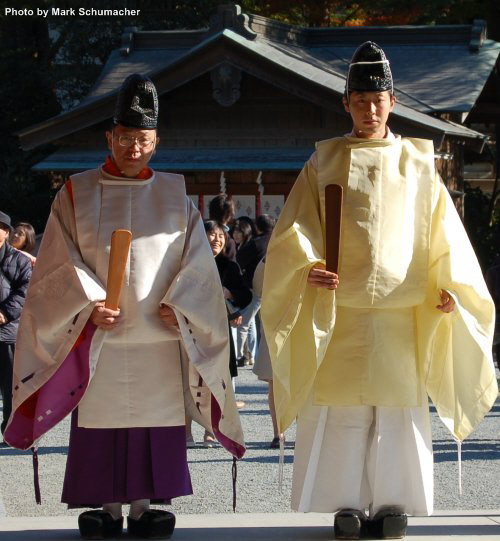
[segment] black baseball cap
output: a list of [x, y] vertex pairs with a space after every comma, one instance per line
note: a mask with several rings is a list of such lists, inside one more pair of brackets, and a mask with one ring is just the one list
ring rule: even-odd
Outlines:
[[8, 227], [11, 233], [13, 230], [11, 223], [11, 219], [10, 216], [5, 213], [1, 211], [0, 212], [0, 223]]

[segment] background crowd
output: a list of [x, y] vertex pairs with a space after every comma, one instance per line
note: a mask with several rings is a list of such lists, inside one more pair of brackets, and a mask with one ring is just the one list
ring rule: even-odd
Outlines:
[[[220, 275], [227, 307], [231, 342], [230, 369], [235, 390], [237, 391], [236, 381], [238, 368], [251, 365], [255, 374], [261, 379], [270, 383], [270, 409], [274, 432], [274, 437], [270, 445], [273, 449], [279, 446], [279, 436], [275, 421], [272, 397], [272, 368], [259, 317], [261, 301], [264, 262], [267, 248], [275, 223], [274, 217], [264, 214], [257, 216], [254, 222], [249, 216], [242, 216], [235, 220], [235, 210], [232, 198], [226, 194], [220, 194], [212, 199], [209, 206], [209, 220], [205, 222], [205, 228]], [[187, 440], [189, 446], [193, 446], [192, 435], [188, 428]], [[205, 433], [204, 444], [212, 445], [212, 438]], [[241, 408], [246, 405], [239, 400], [236, 405]]]

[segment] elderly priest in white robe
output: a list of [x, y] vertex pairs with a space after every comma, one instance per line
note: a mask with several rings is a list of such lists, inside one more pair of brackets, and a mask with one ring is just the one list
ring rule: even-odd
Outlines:
[[[186, 195], [184, 179], [180, 175], [155, 172], [147, 166], [157, 145], [158, 94], [151, 80], [136, 73], [125, 80], [119, 92], [113, 124], [106, 134], [110, 155], [100, 168], [73, 175], [55, 197], [23, 312], [14, 371], [14, 410], [4, 437], [13, 446], [24, 450], [36, 445], [40, 437], [73, 410], [68, 458], [62, 500], [70, 506], [102, 508], [83, 512], [79, 518], [80, 534], [87, 539], [101, 539], [121, 534], [123, 525], [122, 504], [130, 504], [128, 532], [137, 537], [166, 538], [173, 534], [175, 515], [161, 509], [150, 509], [150, 503], [170, 503], [170, 499], [192, 493], [185, 446], [185, 412], [202, 424], [238, 459], [245, 451], [228, 368], [229, 348], [226, 311], [220, 280], [198, 211]], [[104, 307], [111, 235], [115, 229], [129, 229], [133, 234], [119, 310]]]
[[[475, 255], [449, 195], [435, 170], [433, 142], [394, 135], [386, 124], [395, 102], [390, 69], [383, 50], [370, 41], [357, 48], [351, 63], [343, 103], [353, 122], [352, 133], [319, 143], [295, 183], [276, 226], [267, 253], [262, 309], [262, 317], [273, 365], [276, 409], [281, 433], [298, 417], [291, 506], [298, 511], [335, 512], [334, 531], [336, 538], [400, 538], [406, 535], [407, 515], [429, 515], [433, 508], [433, 468], [428, 396], [432, 399], [441, 418], [458, 441], [468, 436], [495, 402], [498, 391], [491, 355], [494, 309]], [[325, 185], [340, 184], [344, 192], [338, 274], [325, 269]]]

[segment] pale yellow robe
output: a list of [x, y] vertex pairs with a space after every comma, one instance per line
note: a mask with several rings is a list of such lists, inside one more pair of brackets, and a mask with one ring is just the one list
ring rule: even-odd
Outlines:
[[[262, 312], [262, 318], [273, 364], [276, 409], [281, 432], [291, 424], [312, 391], [316, 404], [331, 405], [416, 406], [420, 404], [422, 384], [434, 402], [440, 416], [452, 433], [461, 441], [474, 429], [495, 401], [498, 391], [491, 355], [494, 308], [472, 248], [451, 200], [435, 171], [432, 142], [415, 139], [370, 140], [342, 137], [318, 143], [314, 159], [307, 162], [293, 187], [276, 226], [267, 252]], [[340, 286], [336, 292], [307, 286], [307, 275], [314, 264], [324, 261], [324, 187], [332, 182], [344, 187], [343, 221], [339, 272]], [[458, 303], [454, 314], [444, 314], [436, 309], [441, 288], [451, 292]]]

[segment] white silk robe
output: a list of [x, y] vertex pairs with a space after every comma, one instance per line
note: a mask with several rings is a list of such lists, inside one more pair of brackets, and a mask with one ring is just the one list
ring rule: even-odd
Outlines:
[[[57, 196], [50, 215], [23, 313], [14, 370], [14, 412], [6, 434], [12, 445], [27, 448], [78, 404], [78, 425], [93, 428], [154, 427], [184, 425], [186, 411], [215, 434], [235, 456], [242, 456], [244, 450], [242, 433], [228, 372], [229, 353], [226, 311], [219, 277], [199, 214], [187, 197], [183, 176], [155, 172], [148, 180], [114, 178], [100, 169], [74, 175]], [[95, 302], [105, 298], [111, 235], [114, 229], [130, 229], [133, 236], [120, 304], [121, 323], [111, 331], [94, 330], [87, 359], [79, 368], [81, 375], [67, 377], [67, 360], [74, 351], [75, 343], [84, 330]], [[161, 302], [174, 308], [180, 328], [167, 329], [158, 316]]]

